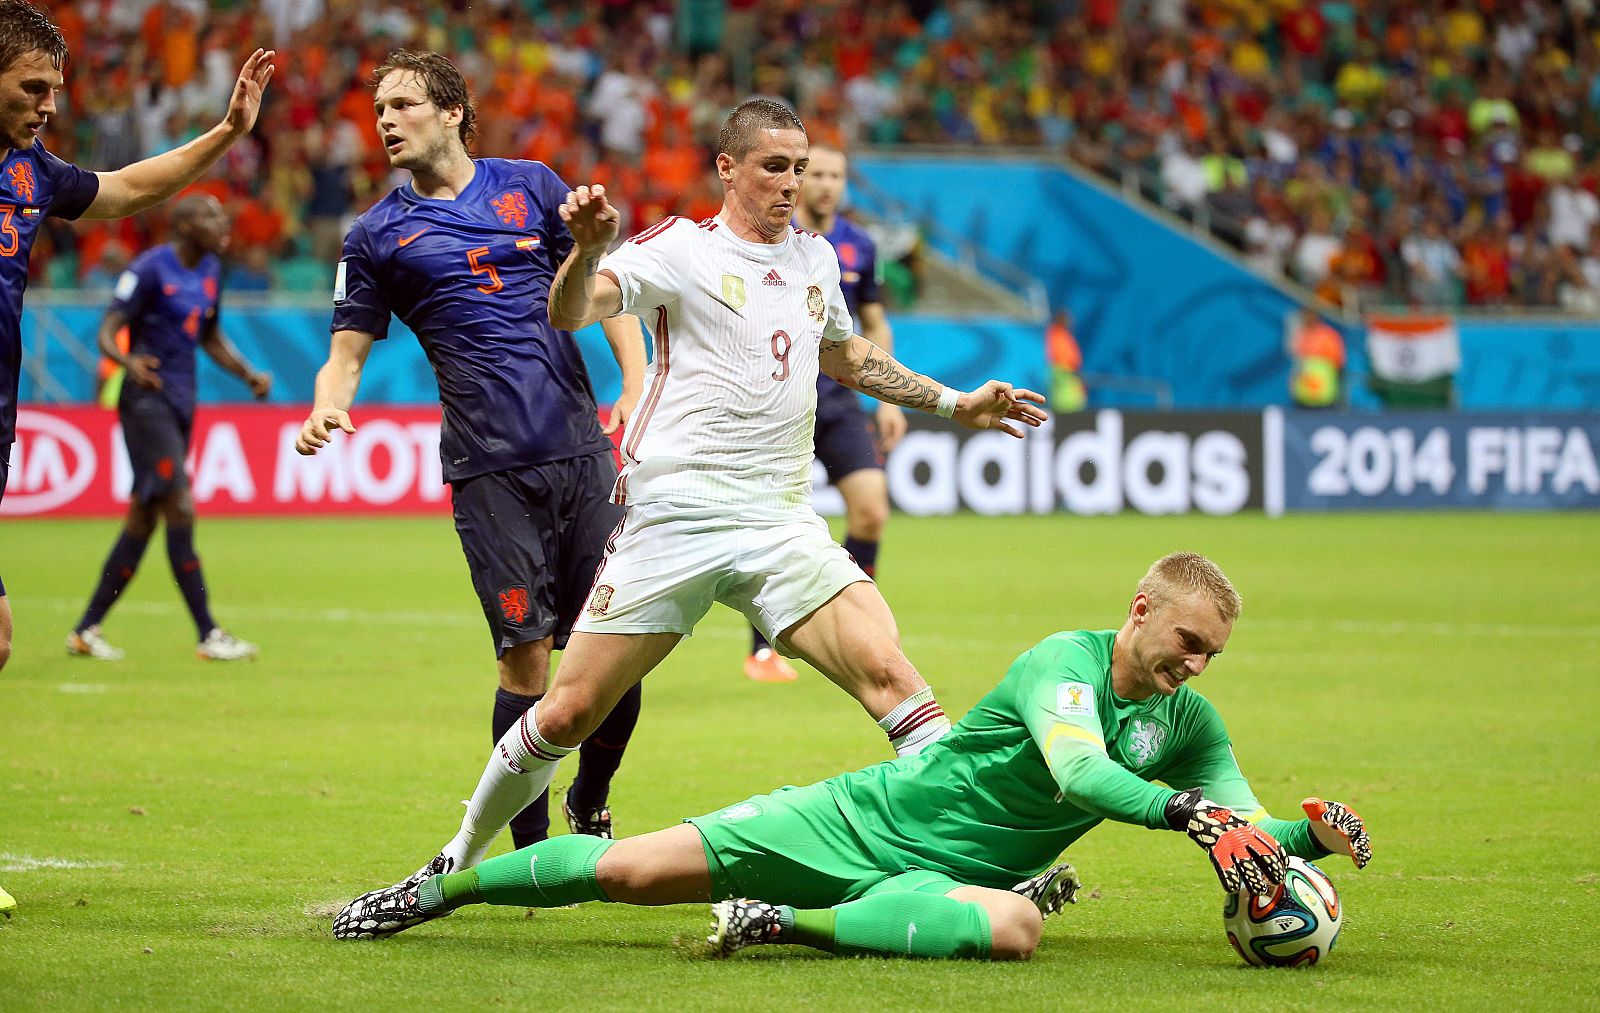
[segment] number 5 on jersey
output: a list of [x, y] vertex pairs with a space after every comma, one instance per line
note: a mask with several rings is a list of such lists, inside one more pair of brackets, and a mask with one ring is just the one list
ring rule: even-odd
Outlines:
[[492, 294], [499, 291], [504, 287], [496, 268], [491, 264], [479, 259], [487, 256], [490, 251], [489, 247], [485, 246], [472, 249], [467, 252], [472, 274], [487, 274], [489, 280], [487, 284], [481, 284], [477, 286], [478, 290], [486, 294]]

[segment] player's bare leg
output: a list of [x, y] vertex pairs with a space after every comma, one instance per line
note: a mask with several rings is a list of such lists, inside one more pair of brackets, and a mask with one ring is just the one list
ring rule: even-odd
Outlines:
[[[889, 500], [885, 472], [879, 468], [859, 468], [840, 478], [835, 484], [846, 504], [846, 537], [844, 546], [862, 570], [875, 579], [878, 546], [889, 515]], [[793, 682], [798, 676], [792, 666], [768, 644], [760, 632], [753, 630], [752, 650], [745, 660], [744, 671], [747, 678], [761, 682]]]
[[563, 655], [562, 663], [544, 698], [528, 710], [499, 740], [469, 804], [459, 832], [440, 854], [449, 872], [473, 867], [481, 860], [495, 836], [519, 812], [548, 789], [558, 763], [599, 727], [621, 698], [669, 654], [682, 636], [673, 632], [624, 635], [574, 632]]
[[[885, 471], [878, 468], [861, 468], [839, 479], [836, 486], [846, 504], [846, 538], [875, 545], [881, 540], [889, 515], [889, 498]], [[870, 576], [874, 574], [875, 560], [865, 563], [858, 559]]]
[[945, 735], [951, 725], [936, 701], [932, 690], [900, 648], [898, 632], [892, 612], [874, 583], [858, 580], [807, 617], [781, 634], [780, 639], [793, 653], [814, 666], [859, 701], [885, 731], [899, 756], [916, 752]]
[[13, 635], [13, 619], [8, 597], [0, 594], [0, 669], [4, 668], [11, 654]]
[[[571, 831], [609, 838], [612, 834], [611, 815], [606, 799], [610, 783], [639, 716], [638, 686], [628, 690], [580, 749], [578, 778], [561, 805]], [[496, 697], [492, 730], [496, 742], [533, 706], [544, 698], [549, 682], [554, 640], [553, 636], [507, 648], [498, 661], [499, 687]], [[515, 847], [521, 849], [549, 836], [549, 801], [547, 792], [514, 817], [509, 824]]]
[[1040, 942], [1044, 917], [1032, 901], [1014, 892], [975, 886], [963, 886], [944, 895], [950, 899], [978, 904], [988, 913], [991, 933], [990, 960], [1021, 960], [1030, 958]]

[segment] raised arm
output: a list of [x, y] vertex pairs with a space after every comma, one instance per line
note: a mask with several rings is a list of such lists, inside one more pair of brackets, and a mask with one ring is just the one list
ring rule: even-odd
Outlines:
[[257, 49], [245, 63], [238, 78], [224, 120], [204, 134], [177, 148], [113, 171], [97, 173], [99, 184], [98, 194], [81, 217], [87, 219], [113, 219], [129, 216], [168, 199], [198, 179], [240, 138], [250, 131], [257, 119], [264, 90], [275, 70], [273, 51]]
[[296, 440], [295, 448], [301, 455], [312, 455], [329, 442], [335, 428], [353, 434], [356, 428], [347, 414], [358, 388], [364, 364], [376, 338], [373, 334], [352, 330], [340, 330], [332, 334], [329, 359], [319, 371], [315, 382], [313, 407]]
[[1048, 415], [1035, 405], [1045, 403], [1043, 395], [992, 379], [973, 392], [960, 392], [929, 377], [910, 371], [885, 350], [856, 334], [843, 341], [823, 339], [820, 346], [820, 367], [824, 373], [842, 384], [887, 403], [929, 412], [954, 420], [972, 429], [997, 429], [1020, 439], [1023, 431], [1007, 423], [1007, 419], [1037, 428]]
[[606, 199], [604, 186], [580, 186], [569, 194], [558, 212], [574, 237], [574, 248], [558, 270], [550, 292], [549, 318], [553, 327], [574, 332], [590, 324], [616, 315], [622, 309], [622, 293], [614, 274], [598, 271], [598, 264], [619, 232], [619, 215]]
[[[886, 315], [883, 303], [878, 301], [862, 301], [857, 317], [863, 337], [889, 355], [893, 354], [893, 334]], [[876, 416], [879, 442], [884, 453], [892, 451], [908, 430], [902, 406], [881, 401]]]

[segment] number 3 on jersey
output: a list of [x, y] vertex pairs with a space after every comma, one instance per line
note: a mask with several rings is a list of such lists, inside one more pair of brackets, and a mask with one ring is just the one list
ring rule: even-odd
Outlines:
[[771, 348], [772, 354], [779, 364], [771, 375], [772, 379], [780, 382], [788, 379], [790, 373], [788, 357], [792, 347], [792, 343], [790, 338], [784, 330], [776, 330], [771, 337]]
[[480, 260], [490, 252], [490, 248], [485, 246], [472, 249], [467, 252], [472, 274], [487, 274], [489, 280], [487, 284], [481, 284], [477, 286], [478, 290], [486, 294], [491, 294], [499, 291], [503, 288], [503, 284], [495, 267], [491, 264]]

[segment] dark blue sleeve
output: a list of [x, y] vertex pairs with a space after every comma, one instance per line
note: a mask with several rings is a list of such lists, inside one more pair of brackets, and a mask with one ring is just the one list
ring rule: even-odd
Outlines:
[[80, 168], [56, 157], [41, 146], [37, 150], [44, 171], [50, 181], [51, 200], [46, 213], [51, 216], [67, 219], [78, 219], [98, 195], [99, 181], [95, 173]]
[[374, 253], [371, 238], [363, 222], [359, 220], [352, 225], [345, 239], [340, 261], [336, 270], [334, 293], [334, 308], [330, 331], [353, 330], [370, 334], [379, 339], [387, 338], [391, 309], [387, 294], [385, 265]]
[[857, 289], [857, 305], [869, 303], [882, 303], [881, 279], [875, 243], [862, 229], [860, 247], [862, 259], [858, 269], [860, 277]]
[[107, 311], [120, 313], [130, 321], [138, 317], [148, 305], [153, 294], [160, 291], [161, 284], [152, 261], [147, 256], [135, 259], [119, 277], [114, 289], [113, 299]]
[[574, 245], [570, 231], [560, 217], [559, 210], [571, 189], [554, 171], [542, 165], [542, 186], [534, 191], [545, 217], [544, 231], [549, 251], [557, 267], [567, 259]]

